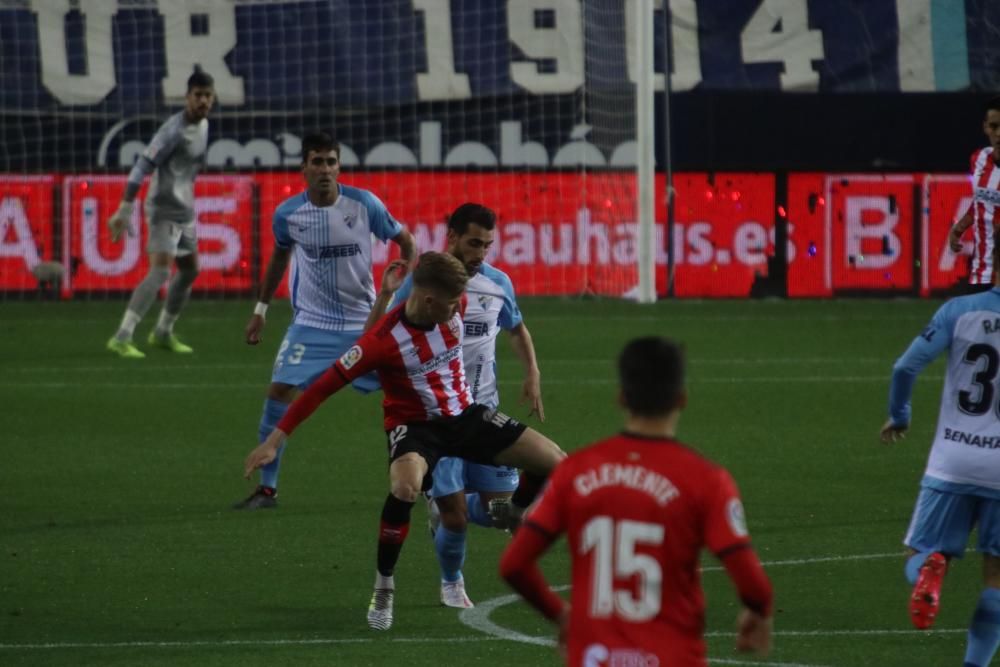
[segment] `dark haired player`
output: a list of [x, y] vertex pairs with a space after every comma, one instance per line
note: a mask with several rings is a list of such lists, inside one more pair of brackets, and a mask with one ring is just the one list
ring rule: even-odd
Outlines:
[[[737, 649], [765, 654], [770, 650], [772, 587], [751, 545], [738, 490], [729, 473], [674, 438], [680, 414], [686, 403], [683, 354], [679, 347], [663, 338], [651, 337], [630, 341], [619, 356], [620, 402], [626, 414], [624, 432], [574, 452], [555, 469], [540, 500], [530, 509], [499, 563], [501, 576], [534, 607], [559, 626], [568, 665], [658, 665], [674, 667], [703, 667], [707, 664], [703, 636], [705, 603], [700, 583], [699, 553], [706, 547], [721, 560], [744, 605], [738, 616]], [[572, 562], [572, 592], [569, 606], [549, 588], [536, 561], [562, 533], [566, 533]]]

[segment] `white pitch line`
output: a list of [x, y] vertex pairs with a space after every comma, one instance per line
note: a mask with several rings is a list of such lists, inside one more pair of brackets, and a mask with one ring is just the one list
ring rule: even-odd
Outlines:
[[[527, 322], [662, 322], [666, 323], [689, 322], [808, 322], [885, 322], [884, 314], [846, 314], [842, 315], [823, 313], [785, 316], [779, 311], [751, 315], [715, 313], [702, 315], [677, 313], [665, 310], [659, 314], [647, 315], [638, 312], [616, 315], [529, 315], [525, 318]], [[34, 326], [43, 327], [57, 325], [76, 326], [82, 324], [93, 324], [108, 323], [108, 318], [75, 317], [71, 314], [66, 317], [36, 318], [10, 318], [7, 322], [8, 326]], [[241, 331], [244, 324], [244, 315], [233, 316], [224, 313], [216, 316], [196, 315], [184, 315], [184, 322], [210, 322], [233, 321], [237, 331]], [[929, 309], [926, 315], [911, 313], [893, 314], [893, 321], [915, 321], [927, 323], [934, 311]], [[929, 307], [941, 302], [926, 301]], [[248, 305], [247, 313], [253, 308]], [[694, 300], [688, 300], [689, 305]]]
[[[828, 562], [840, 562], [883, 559], [890, 558], [898, 558], [902, 560], [905, 556], [905, 552], [901, 549], [900, 551], [869, 554], [838, 556], [815, 557], [800, 559], [791, 559], [768, 561], [761, 563], [766, 567], [806, 565]], [[723, 571], [723, 566], [709, 566], [701, 568], [703, 572]]]
[[709, 664], [722, 664], [745, 665], [749, 665], [765, 667], [828, 667], [814, 663], [795, 663], [785, 662], [763, 661], [749, 661], [733, 659], [720, 658], [709, 656], [708, 659]]
[[[818, 365], [833, 364], [842, 365], [846, 360], [842, 357], [738, 357], [734, 358], [693, 358], [687, 360], [690, 365], [712, 365], [733, 366], [756, 365]], [[133, 364], [128, 367], [130, 372], [155, 372], [191, 370], [201, 371], [210, 370], [256, 370], [253, 364], [259, 364], [261, 368], [270, 369], [272, 364], [269, 356], [267, 359], [256, 359], [247, 363], [159, 364]], [[61, 373], [117, 371], [123, 368], [122, 363], [110, 363], [101, 365], [79, 366], [28, 366], [9, 368], [6, 372], [29, 373]], [[591, 367], [601, 363], [601, 360], [578, 358], [544, 359], [544, 366], [570, 366], [581, 365]], [[852, 357], [849, 361], [853, 364], [882, 364], [891, 369], [891, 359], [876, 357]], [[519, 361], [508, 359], [499, 361], [500, 365], [520, 365]], [[613, 361], [607, 358], [608, 364]]]
[[[794, 637], [824, 637], [847, 636], [880, 636], [917, 635], [921, 636], [939, 634], [943, 635], [950, 634], [964, 634], [968, 633], [968, 628], [952, 628], [948, 629], [932, 629], [928, 630], [908, 629], [856, 629], [836, 630], [790, 631], [776, 630], [771, 633], [775, 636]], [[718, 632], [705, 632], [705, 637], [736, 637], [736, 632]]]
[[[462, 623], [485, 634], [473, 637], [409, 638], [378, 637], [364, 638], [261, 639], [174, 641], [6, 643], [0, 643], [0, 650], [44, 650], [122, 648], [163, 648], [257, 646], [296, 646], [380, 643], [439, 643], [494, 641], [513, 641], [542, 646], [555, 646], [555, 639], [528, 635], [495, 624], [488, 618], [496, 608], [521, 600], [518, 595], [512, 594], [481, 602], [473, 609], [463, 610], [458, 617]], [[773, 635], [789, 637], [922, 635], [933, 634], [955, 634], [968, 632], [965, 628], [925, 630], [892, 629], [836, 630], [776, 630]], [[764, 562], [765, 567], [806, 565], [827, 562], [846, 562], [898, 557], [904, 554], [895, 552], [778, 560]], [[771, 661], [767, 662], [717, 658], [710, 658], [714, 664], [755, 665], [770, 667], [823, 667], [822, 665]], [[734, 637], [736, 633], [718, 631], [705, 633], [706, 638]], [[703, 567], [705, 572], [722, 570], [722, 567]], [[553, 588], [562, 591], [569, 587], [564, 585]]]
[[247, 646], [295, 646], [381, 643], [447, 643], [460, 642], [467, 643], [483, 641], [503, 641], [498, 637], [480, 637], [447, 637], [433, 638], [421, 637], [405, 638], [381, 637], [359, 638], [331, 638], [256, 640], [252, 639], [242, 640], [232, 640], [160, 641], [108, 642], [54, 642], [42, 643], [0, 644], [0, 650], [85, 649], [118, 648], [170, 648]]
[[[464, 609], [459, 615], [459, 621], [473, 629], [477, 630], [495, 638], [541, 646], [554, 647], [557, 641], [553, 638], [528, 635], [499, 625], [491, 621], [489, 617], [495, 609], [522, 600], [516, 593], [495, 598], [479, 603], [471, 609]], [[708, 662], [716, 664], [757, 665], [780, 667], [825, 667], [821, 665], [781, 662], [746, 661], [731, 659], [722, 659], [710, 657]], [[570, 586], [565, 585], [552, 588], [556, 590], [565, 590]]]
[[[473, 608], [463, 610], [459, 616], [460, 622], [489, 636], [536, 645], [555, 646], [555, 639], [529, 635], [498, 625], [489, 618], [496, 609], [521, 600], [520, 596], [511, 594], [480, 602]], [[904, 558], [904, 550], [894, 552], [816, 557], [767, 561], [762, 564], [767, 567], [795, 566], [834, 562], [846, 562], [896, 558]], [[800, 636], [865, 636], [927, 634], [927, 631], [913, 630], [875, 629], [849, 630], [815, 630], [807, 631], [781, 630], [773, 632], [777, 636], [795, 637]], [[711, 663], [725, 664], [766, 665], [790, 667], [822, 667], [818, 665], [807, 665], [796, 663], [731, 661], [726, 659], [710, 658]], [[735, 632], [706, 632], [705, 637], [735, 637]], [[929, 632], [939, 634], [965, 633], [968, 629], [940, 629]], [[702, 572], [714, 572], [724, 570], [721, 566], [702, 567]], [[569, 589], [568, 585], [552, 587], [556, 591]]]
[[[92, 388], [175, 389], [230, 389], [251, 388], [259, 390], [263, 385], [260, 381], [234, 382], [161, 382], [152, 380], [148, 382], [95, 382], [82, 378], [79, 382], [47, 381], [1, 382], [0, 388], [23, 389], [29, 388], [44, 389]], [[890, 376], [886, 375], [856, 376], [789, 377], [785, 376], [726, 377], [691, 378], [688, 383], [692, 385], [793, 384], [816, 384], [849, 383], [855, 384], [878, 383], [888, 384]], [[597, 386], [616, 385], [619, 381], [615, 378], [548, 379], [544, 382], [546, 386], [576, 385]], [[521, 386], [521, 381], [502, 381], [498, 384], [505, 386]], [[943, 376], [925, 375], [924, 380], [936, 380]]]

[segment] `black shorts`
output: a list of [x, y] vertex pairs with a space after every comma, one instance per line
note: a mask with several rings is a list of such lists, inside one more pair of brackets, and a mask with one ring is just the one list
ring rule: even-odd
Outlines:
[[965, 283], [963, 293], [966, 294], [977, 294], [991, 290], [994, 286], [993, 282], [979, 284]]
[[473, 404], [457, 416], [397, 426], [387, 433], [389, 458], [391, 462], [409, 452], [416, 452], [424, 458], [431, 472], [440, 458], [447, 456], [462, 458], [477, 463], [493, 465], [496, 456], [515, 442], [528, 427], [499, 411], [480, 404]]

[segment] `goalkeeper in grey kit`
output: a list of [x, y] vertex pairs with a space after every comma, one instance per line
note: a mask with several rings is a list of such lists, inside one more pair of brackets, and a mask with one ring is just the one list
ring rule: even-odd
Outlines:
[[[133, 344], [133, 331], [151, 306], [163, 284], [169, 280], [166, 299], [158, 321], [148, 339], [149, 345], [185, 355], [194, 351], [174, 336], [173, 326], [188, 299], [193, 283], [198, 274], [197, 243], [194, 203], [194, 181], [205, 160], [208, 135], [208, 115], [215, 101], [214, 80], [208, 73], [197, 69], [188, 79], [184, 110], [168, 118], [159, 128], [129, 174], [127, 187], [118, 209], [108, 221], [113, 241], [117, 242], [124, 232], [133, 237], [137, 231], [133, 222], [135, 199], [146, 175], [153, 174], [145, 201], [145, 213], [149, 228], [147, 251], [149, 258], [149, 272], [134, 290], [118, 330], [106, 344], [108, 350], [124, 358], [139, 359], [146, 355]], [[170, 277], [170, 263], [176, 263], [177, 271]]]

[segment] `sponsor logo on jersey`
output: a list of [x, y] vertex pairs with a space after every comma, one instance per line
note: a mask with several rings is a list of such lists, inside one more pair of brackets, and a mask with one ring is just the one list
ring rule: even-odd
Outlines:
[[981, 187], [975, 187], [975, 201], [995, 205], [1000, 205], [1000, 190]]
[[730, 527], [734, 535], [738, 537], [744, 537], [748, 536], [748, 530], [746, 524], [744, 509], [741, 501], [737, 498], [731, 498], [727, 505], [727, 519]]
[[440, 354], [433, 357], [424, 363], [408, 372], [409, 377], [415, 377], [425, 375], [447, 365], [456, 358], [460, 356], [462, 352], [461, 346], [456, 346]]
[[[346, 244], [323, 246], [316, 250], [312, 249], [312, 255], [320, 259], [324, 259], [346, 257], [353, 257], [362, 253], [361, 246], [355, 242], [350, 244]], [[310, 250], [307, 250], [307, 254], [310, 254]]]
[[482, 359], [482, 355], [480, 355], [480, 362], [475, 365], [475, 370], [471, 387], [473, 398], [475, 400], [479, 392], [482, 375], [483, 366]]
[[348, 370], [354, 366], [362, 358], [363, 354], [362, 348], [358, 345], [354, 345], [343, 354], [339, 360], [344, 370]]
[[489, 324], [484, 322], [471, 322], [467, 321], [465, 324], [465, 336], [470, 337], [480, 337], [488, 335], [489, 331]]
[[[362, 253], [360, 245], [356, 243], [333, 245], [316, 247], [302, 246], [306, 256], [312, 259], [324, 259], [346, 257], [353, 257]], [[296, 227], [296, 231], [305, 231], [306, 227]]]
[[595, 643], [587, 646], [583, 653], [583, 667], [660, 667], [661, 663], [658, 656], [639, 649], [627, 648], [620, 648], [610, 649], [603, 644]]

